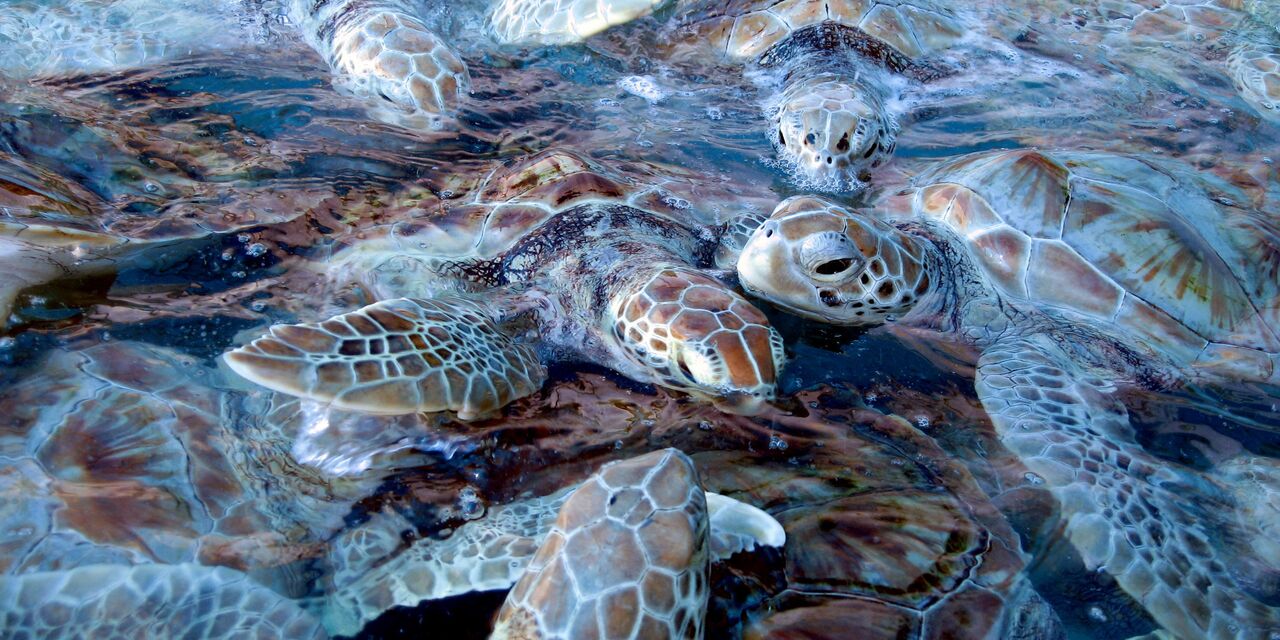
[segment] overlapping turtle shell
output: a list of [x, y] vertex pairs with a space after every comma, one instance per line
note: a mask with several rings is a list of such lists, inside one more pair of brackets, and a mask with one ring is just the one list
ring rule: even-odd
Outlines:
[[964, 35], [965, 28], [949, 8], [927, 0], [783, 0], [777, 1], [733, 0], [694, 11], [687, 19], [708, 42], [729, 59], [745, 60], [754, 59], [798, 30], [829, 21], [856, 28], [881, 41], [905, 58], [914, 59], [949, 47]]
[[1249, 377], [1265, 379], [1272, 374], [1280, 340], [1280, 226], [1260, 212], [1245, 207], [1246, 197], [1227, 183], [1170, 162], [1141, 157], [1094, 153], [1042, 153], [1031, 149], [973, 154], [948, 162], [918, 177], [916, 187], [891, 200], [890, 209], [906, 209], [947, 223], [961, 235], [992, 282], [1002, 293], [1079, 314], [1100, 326], [1115, 325], [1142, 338], [1182, 364], [1224, 365]]

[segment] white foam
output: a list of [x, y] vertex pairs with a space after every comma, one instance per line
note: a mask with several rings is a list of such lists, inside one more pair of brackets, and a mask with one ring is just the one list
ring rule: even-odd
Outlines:
[[648, 75], [640, 76], [633, 75], [617, 80], [617, 86], [627, 92], [642, 98], [651, 103], [661, 102], [671, 94], [668, 90], [658, 85], [654, 78]]

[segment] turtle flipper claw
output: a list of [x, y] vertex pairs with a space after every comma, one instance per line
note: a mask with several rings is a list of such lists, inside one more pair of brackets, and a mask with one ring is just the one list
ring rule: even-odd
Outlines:
[[547, 375], [533, 348], [508, 336], [493, 321], [490, 311], [480, 303], [457, 295], [427, 299], [402, 298], [380, 302], [318, 323], [275, 326], [267, 335], [226, 354], [225, 362], [238, 374], [269, 389], [327, 403], [336, 408], [381, 415], [452, 411], [462, 420], [477, 419], [537, 390]]

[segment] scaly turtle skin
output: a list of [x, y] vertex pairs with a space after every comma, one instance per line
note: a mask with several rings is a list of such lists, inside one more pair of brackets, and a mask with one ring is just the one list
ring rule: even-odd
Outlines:
[[[1045, 481], [1065, 511], [1068, 535], [1089, 567], [1103, 567], [1166, 629], [1177, 637], [1265, 637], [1280, 626], [1280, 615], [1238, 582], [1228, 563], [1253, 554], [1238, 545], [1275, 526], [1233, 516], [1237, 508], [1274, 517], [1274, 509], [1239, 504], [1218, 478], [1154, 458], [1137, 443], [1125, 406], [1113, 395], [1118, 384], [1170, 387], [1174, 380], [1277, 380], [1280, 232], [1264, 214], [1228, 203], [1244, 202], [1230, 185], [1195, 173], [1174, 163], [1105, 154], [1010, 151], [963, 156], [919, 176], [914, 186], [882, 203], [893, 224], [811, 197], [786, 200], [746, 244], [738, 266], [743, 288], [793, 311], [828, 322], [861, 326], [891, 320], [943, 339], [952, 334], [979, 349], [976, 389], [1004, 444]], [[1269, 467], [1253, 464], [1250, 474], [1264, 473]]]
[[225, 355], [226, 362], [245, 378], [277, 391], [325, 402], [332, 408], [386, 415], [448, 411], [467, 421], [483, 416], [539, 389], [546, 376], [542, 358], [566, 354], [608, 366], [633, 378], [731, 402], [746, 411], [771, 398], [783, 360], [782, 341], [763, 315], [738, 294], [701, 269], [718, 247], [701, 228], [678, 222], [656, 188], [630, 189], [581, 158], [562, 152], [546, 152], [493, 179], [474, 203], [383, 228], [378, 236], [363, 235], [341, 248], [323, 268], [336, 280], [358, 282], [374, 304], [320, 323], [274, 327], [268, 335]]
[[335, 84], [409, 119], [427, 120], [453, 108], [470, 84], [465, 65], [455, 52], [417, 18], [408, 3], [397, 0], [283, 0], [201, 3], [199, 10], [151, 0], [119, 0], [104, 2], [57, 2], [23, 1], [8, 4], [0, 22], [0, 66], [5, 76], [30, 77], [134, 68], [185, 55], [246, 47], [254, 41], [255, 34], [237, 24], [245, 14], [268, 14], [267, 26], [278, 22], [273, 18], [287, 16], [305, 41], [328, 62], [335, 76]]
[[[729, 2], [676, 1], [679, 29], [675, 35], [681, 47], [706, 48], [730, 62], [759, 65], [778, 81], [767, 86], [771, 127], [767, 134], [783, 160], [825, 187], [837, 190], [860, 186], [870, 169], [884, 162], [894, 151], [894, 140], [899, 127], [885, 103], [895, 97], [890, 87], [892, 73], [926, 81], [940, 72], [926, 60], [955, 45], [971, 27], [948, 7], [930, 0], [898, 0], [870, 2], [863, 0], [733, 0]], [[555, 44], [581, 40], [607, 27], [646, 13], [665, 2], [610, 2], [606, 0], [503, 0], [491, 13], [491, 26], [498, 39], [505, 42]]]

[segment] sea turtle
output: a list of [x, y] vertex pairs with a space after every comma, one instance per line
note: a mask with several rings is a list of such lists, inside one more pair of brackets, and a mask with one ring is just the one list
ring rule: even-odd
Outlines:
[[492, 638], [579, 637], [584, 625], [592, 629], [602, 623], [601, 637], [640, 637], [660, 629], [657, 637], [700, 637], [709, 589], [707, 573], [710, 563], [759, 547], [781, 547], [787, 537], [781, 525], [765, 512], [721, 494], [704, 492], [692, 460], [679, 450], [670, 448], [607, 464], [579, 484], [543, 497], [526, 499], [492, 508], [480, 519], [466, 523], [444, 540], [424, 538], [401, 550], [402, 533], [412, 528], [404, 518], [391, 513], [376, 514], [369, 522], [344, 534], [334, 545], [334, 591], [324, 599], [322, 617], [331, 634], [351, 635], [392, 607], [482, 590], [511, 589], [498, 616]]
[[1039, 28], [1059, 26], [1066, 36], [1025, 43], [1028, 48], [1046, 52], [1060, 45], [1067, 46], [1054, 54], [1090, 63], [1096, 59], [1108, 69], [1119, 67], [1134, 74], [1159, 76], [1164, 82], [1185, 87], [1187, 93], [1194, 96], [1229, 85], [1211, 80], [1206, 76], [1226, 76], [1240, 97], [1265, 119], [1280, 120], [1280, 21], [1280, 10], [1272, 0], [1124, 0], [1103, 2], [1026, 2], [1025, 10]]
[[744, 289], [793, 312], [837, 325], [868, 325], [888, 322], [944, 341], [957, 339], [978, 349], [976, 390], [1004, 445], [1044, 480], [1065, 511], [1067, 534], [1089, 567], [1104, 568], [1165, 628], [1178, 637], [1267, 637], [1280, 627], [1280, 616], [1267, 599], [1239, 582], [1228, 565], [1252, 554], [1237, 542], [1260, 535], [1236, 519], [1230, 494], [1214, 476], [1160, 460], [1141, 447], [1115, 390], [1123, 384], [1170, 389], [1182, 381], [1277, 380], [1280, 348], [1280, 231], [1269, 217], [1234, 203], [1243, 202], [1230, 185], [1174, 163], [1134, 156], [1016, 150], [973, 154], [947, 161], [917, 177], [913, 186], [881, 202], [881, 215], [853, 212], [822, 198], [796, 197], [782, 202], [745, 245], [737, 268]]
[[293, 25], [304, 40], [330, 65], [337, 85], [397, 113], [426, 120], [454, 107], [470, 83], [465, 65], [453, 49], [423, 23], [418, 14], [396, 0], [369, 2], [362, 0], [220, 0], [193, 6], [150, 0], [62, 0], [55, 2], [34, 1], [7, 2], [0, 24], [0, 75], [23, 78], [93, 72], [153, 65], [179, 56], [245, 48], [261, 42], [258, 27], [278, 32], [280, 23]]
[[[967, 19], [948, 5], [927, 0], [731, 0], [727, 2], [680, 0], [675, 3], [675, 32], [665, 37], [674, 41], [674, 55], [690, 51], [760, 68], [770, 126], [767, 134], [784, 163], [796, 168], [820, 187], [842, 190], [858, 186], [867, 179], [869, 169], [878, 166], [892, 154], [899, 125], [890, 103], [898, 98], [896, 75], [924, 81], [950, 72], [940, 55], [982, 24]], [[666, 0], [503, 0], [491, 10], [490, 27], [499, 41], [514, 43], [560, 44], [579, 40], [667, 4]]]
[[604, 365], [635, 379], [720, 399], [747, 411], [772, 398], [784, 357], [781, 338], [760, 311], [705, 270], [716, 252], [728, 264], [745, 231], [764, 217], [748, 211], [725, 227], [724, 241], [695, 224], [676, 219], [690, 213], [674, 207], [658, 186], [635, 188], [573, 153], [551, 150], [536, 155], [496, 175], [463, 206], [454, 206], [346, 239], [320, 267], [338, 284], [359, 283], [366, 299], [381, 301], [322, 322], [275, 327], [266, 335], [225, 355], [225, 362], [239, 375], [270, 389], [326, 403], [335, 409], [387, 415], [450, 411], [462, 420], [474, 420], [540, 388], [545, 378], [544, 358], [576, 357]]
[[[264, 407], [228, 395], [217, 372], [184, 355], [153, 345], [110, 341], [80, 349], [57, 349], [16, 383], [0, 390], [0, 404], [11, 410], [0, 429], [0, 531], [0, 593], [5, 597], [0, 620], [12, 637], [164, 637], [202, 632], [211, 634], [259, 633], [266, 637], [325, 637], [322, 617], [333, 631], [351, 632], [342, 607], [386, 593], [400, 580], [424, 599], [484, 588], [508, 588], [542, 557], [587, 548], [603, 540], [624, 551], [629, 541], [642, 551], [627, 568], [620, 560], [572, 567], [583, 589], [591, 578], [635, 581], [659, 620], [698, 627], [707, 595], [708, 562], [762, 545], [781, 546], [786, 536], [778, 523], [762, 511], [718, 494], [705, 494], [689, 458], [673, 448], [607, 465], [586, 481], [546, 496], [495, 507], [483, 518], [466, 523], [447, 540], [423, 539], [395, 559], [403, 573], [363, 572], [361, 557], [378, 546], [379, 519], [345, 532], [344, 516], [384, 480], [383, 470], [340, 478], [317, 473], [291, 459], [286, 433], [299, 429], [287, 404]], [[335, 583], [354, 583], [325, 600], [305, 600], [309, 585], [300, 564], [324, 556], [329, 537], [335, 537]], [[524, 611], [579, 601], [591, 605], [592, 593], [527, 598]], [[677, 587], [678, 609], [661, 605]], [[420, 576], [437, 576], [424, 586]]]
[[[806, 412], [770, 409], [758, 416], [725, 414], [706, 404], [673, 401], [676, 391], [637, 394], [612, 377], [592, 372], [564, 380], [546, 392], [557, 401], [470, 426], [474, 437], [485, 444], [454, 464], [483, 466], [483, 477], [511, 486], [490, 486], [488, 492], [540, 495], [598, 465], [592, 458], [626, 457], [656, 444], [688, 451], [706, 488], [771, 512], [787, 533], [785, 548], [735, 559], [715, 568], [706, 629], [708, 637], [734, 636], [753, 627], [811, 637], [838, 619], [866, 640], [924, 636], [939, 632], [959, 638], [1058, 637], [1055, 615], [1028, 584], [1016, 535], [959, 463], [948, 458], [929, 437], [902, 419], [850, 405], [851, 394], [824, 389], [802, 392], [796, 400]], [[422, 513], [422, 495], [435, 495], [439, 481], [437, 467], [422, 467], [399, 476], [397, 494], [383, 500], [369, 520], [334, 541], [332, 583], [320, 614], [331, 631], [348, 634], [396, 607], [412, 607], [466, 590], [499, 589], [513, 585], [534, 551], [532, 542], [512, 530], [548, 531], [563, 490], [487, 508], [480, 519], [465, 523], [446, 539], [416, 528], [403, 514]], [[428, 609], [401, 610], [364, 628], [365, 634], [432, 618]], [[629, 598], [616, 598], [618, 622], [630, 625]], [[459, 559], [459, 550], [485, 548], [484, 560]], [[581, 547], [573, 547], [565, 559], [574, 575]], [[502, 560], [519, 560], [510, 570]], [[513, 590], [507, 602], [522, 597]]]

